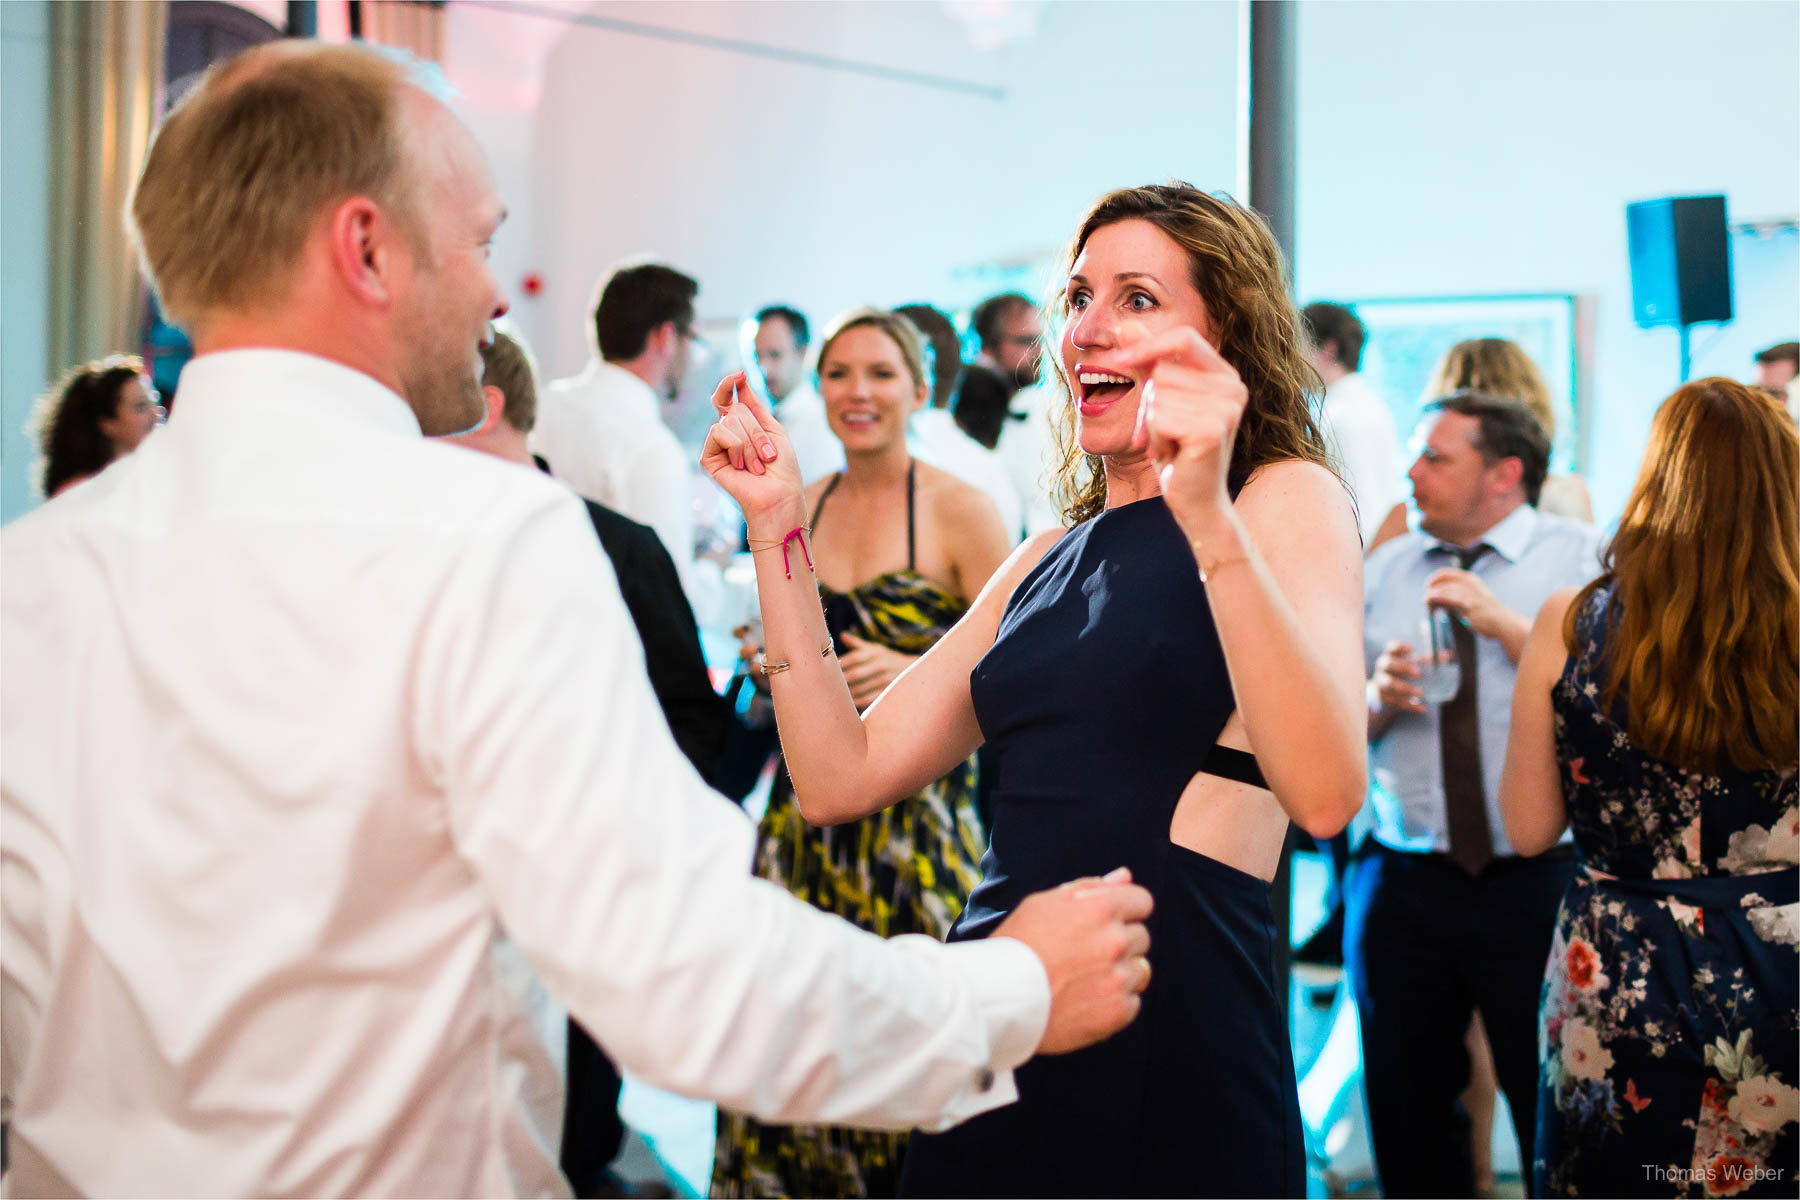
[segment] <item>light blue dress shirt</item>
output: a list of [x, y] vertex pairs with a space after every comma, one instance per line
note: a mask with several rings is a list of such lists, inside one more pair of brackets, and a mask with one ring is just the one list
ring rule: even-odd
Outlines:
[[[1491, 546], [1470, 568], [1505, 606], [1532, 621], [1548, 595], [1561, 588], [1581, 585], [1600, 574], [1601, 531], [1590, 525], [1542, 513], [1523, 504], [1477, 539]], [[1449, 850], [1438, 733], [1439, 706], [1428, 704], [1424, 714], [1398, 713], [1371, 749], [1374, 837], [1392, 849], [1416, 852]], [[1457, 559], [1429, 534], [1414, 530], [1380, 547], [1365, 563], [1364, 645], [1367, 675], [1388, 642], [1401, 641], [1418, 648], [1427, 579], [1438, 570], [1457, 566]], [[1477, 635], [1478, 721], [1488, 818], [1495, 854], [1513, 854], [1497, 807], [1516, 669], [1498, 640]]]

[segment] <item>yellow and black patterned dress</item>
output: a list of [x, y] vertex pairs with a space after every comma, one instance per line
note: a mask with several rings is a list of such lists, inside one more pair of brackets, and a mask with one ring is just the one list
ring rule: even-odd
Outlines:
[[[810, 827], [801, 815], [785, 771], [779, 772], [759, 833], [755, 872], [820, 908], [883, 936], [920, 933], [942, 941], [977, 881], [985, 839], [974, 807], [975, 772], [972, 758], [912, 797], [859, 821], [826, 828]], [[721, 1110], [711, 1193], [721, 1197], [868, 1197], [896, 1195], [907, 1135], [832, 1127], [768, 1125]], [[923, 654], [967, 610], [967, 603], [913, 570], [912, 474], [908, 475], [908, 568], [880, 575], [845, 594], [820, 587], [833, 637], [846, 632], [906, 654]], [[813, 527], [836, 482], [835, 478], [818, 501]]]

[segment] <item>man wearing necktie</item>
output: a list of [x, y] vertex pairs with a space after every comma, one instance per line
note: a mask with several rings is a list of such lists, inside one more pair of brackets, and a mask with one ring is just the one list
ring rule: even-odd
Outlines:
[[[1365, 632], [1375, 832], [1347, 887], [1346, 960], [1361, 1022], [1371, 1138], [1384, 1195], [1474, 1195], [1468, 1116], [1457, 1099], [1470, 1077], [1464, 1036], [1475, 1011], [1486, 1023], [1499, 1080], [1513, 1113], [1522, 1163], [1531, 1163], [1537, 1065], [1536, 1009], [1557, 907], [1574, 862], [1566, 843], [1534, 859], [1517, 856], [1507, 842], [1496, 805], [1515, 671], [1535, 611], [1552, 590], [1584, 583], [1598, 572], [1599, 533], [1591, 526], [1536, 512], [1535, 504], [1548, 467], [1549, 438], [1521, 403], [1476, 392], [1458, 392], [1428, 404], [1419, 429], [1418, 454], [1408, 473], [1420, 527], [1380, 547], [1365, 564]], [[1431, 607], [1448, 611], [1461, 679], [1455, 695], [1439, 704], [1425, 700], [1418, 682], [1421, 628]]]

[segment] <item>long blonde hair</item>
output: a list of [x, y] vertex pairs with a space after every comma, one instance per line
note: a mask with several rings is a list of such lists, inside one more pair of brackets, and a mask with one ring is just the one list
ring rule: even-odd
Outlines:
[[1557, 424], [1548, 388], [1534, 361], [1514, 342], [1506, 338], [1491, 337], [1461, 341], [1452, 347], [1436, 367], [1425, 394], [1426, 400], [1463, 390], [1482, 391], [1520, 401], [1541, 424], [1546, 434], [1554, 438]]
[[1610, 587], [1604, 703], [1608, 711], [1624, 696], [1628, 736], [1641, 751], [1690, 769], [1712, 770], [1723, 764], [1742, 770], [1791, 767], [1800, 756], [1797, 701], [1800, 645], [1800, 436], [1786, 413], [1773, 398], [1730, 379], [1715, 377], [1689, 383], [1672, 394], [1657, 411], [1642, 466], [1615, 535], [1601, 561], [1605, 572], [1578, 595], [1564, 623], [1565, 646], [1576, 653], [1576, 620], [1597, 590]]
[[[1191, 278], [1211, 317], [1219, 353], [1238, 373], [1250, 393], [1232, 451], [1227, 485], [1234, 496], [1256, 469], [1279, 460], [1300, 459], [1332, 468], [1310, 404], [1322, 385], [1306, 358], [1299, 319], [1289, 294], [1283, 258], [1272, 234], [1258, 215], [1229, 199], [1214, 197], [1183, 182], [1115, 190], [1101, 197], [1084, 217], [1065, 254], [1060, 279], [1066, 279], [1094, 231], [1129, 218], [1149, 221], [1183, 248], [1190, 261]], [[1044, 354], [1062, 396], [1054, 408], [1059, 463], [1055, 483], [1056, 498], [1066, 520], [1073, 525], [1097, 515], [1105, 506], [1105, 481], [1100, 459], [1080, 450], [1075, 429], [1073, 391], [1058, 352]], [[1063, 327], [1069, 312], [1060, 288], [1046, 305], [1046, 327]]]

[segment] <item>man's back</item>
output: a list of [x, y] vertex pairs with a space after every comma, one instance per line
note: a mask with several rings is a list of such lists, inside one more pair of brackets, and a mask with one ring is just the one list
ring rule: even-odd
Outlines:
[[[8, 829], [6, 1031], [17, 1181], [103, 1194], [190, 1192], [199, 1177], [220, 1192], [505, 1191], [554, 1187], [554, 1069], [522, 1016], [533, 979], [501, 939], [442, 793], [448, 701], [468, 687], [441, 619], [473, 597], [480, 575], [505, 565], [498, 530], [522, 532], [573, 502], [530, 474], [402, 434], [414, 418], [397, 397], [319, 360], [261, 354], [197, 360], [184, 383], [183, 410], [146, 453], [27, 519], [6, 534], [5, 824]], [[112, 1162], [60, 1139], [88, 1124], [114, 1127]], [[510, 1128], [503, 1158], [489, 1137], [423, 1140], [428, 1130]], [[270, 374], [320, 381], [299, 414]], [[46, 711], [74, 738], [39, 740]], [[303, 1095], [333, 1098], [297, 1121]], [[361, 1036], [377, 1027], [402, 1033], [389, 1042]]]
[[1328, 388], [1321, 410], [1321, 429], [1333, 460], [1350, 489], [1358, 511], [1359, 525], [1366, 545], [1394, 505], [1404, 499], [1402, 486], [1404, 475], [1399, 439], [1391, 412], [1359, 373], [1347, 374]]
[[1032, 950], [1006, 937], [966, 948], [907, 938], [882, 943], [746, 875], [754, 830], [681, 756], [655, 703], [628, 615], [581, 507], [567, 490], [520, 468], [421, 440], [406, 404], [365, 375], [305, 354], [243, 351], [200, 356], [184, 372], [182, 408], [152, 448], [7, 530], [0, 621], [7, 653], [0, 713], [0, 796], [6, 833], [0, 1081], [12, 1121], [10, 1189], [19, 1194], [540, 1194], [564, 1192], [553, 1145], [561, 1082], [543, 1047], [534, 973], [630, 1072], [774, 1121], [940, 1127], [1011, 1099], [1010, 1076], [1045, 1029], [1044, 972]]
[[692, 557], [691, 503], [688, 461], [672, 431], [662, 422], [654, 392], [636, 376], [613, 364], [595, 361], [580, 375], [551, 382], [541, 394], [537, 426], [530, 437], [533, 450], [548, 460], [555, 475], [581, 495], [656, 529], [685, 576]]

